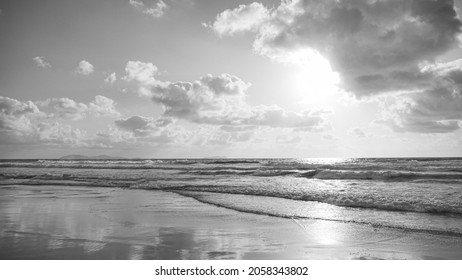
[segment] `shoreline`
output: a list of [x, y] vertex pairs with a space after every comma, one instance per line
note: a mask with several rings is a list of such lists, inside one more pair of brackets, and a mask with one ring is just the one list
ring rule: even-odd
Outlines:
[[9, 185], [0, 187], [0, 259], [316, 259], [320, 260], [333, 259], [462, 259], [462, 238], [386, 228], [378, 228], [359, 224], [309, 219], [289, 219], [241, 212], [200, 202], [193, 198], [170, 192], [151, 190], [111, 188]]

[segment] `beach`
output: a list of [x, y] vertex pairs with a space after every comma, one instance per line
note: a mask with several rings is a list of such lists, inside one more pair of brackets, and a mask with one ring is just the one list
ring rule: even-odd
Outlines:
[[[103, 187], [45, 185], [2, 185], [0, 189], [0, 259], [320, 259], [462, 259], [462, 237], [454, 234], [435, 234], [431, 232], [417, 231], [366, 224], [311, 218], [299, 218], [279, 217], [239, 211], [199, 201], [195, 198], [169, 191]], [[315, 207], [312, 203], [305, 207]]]

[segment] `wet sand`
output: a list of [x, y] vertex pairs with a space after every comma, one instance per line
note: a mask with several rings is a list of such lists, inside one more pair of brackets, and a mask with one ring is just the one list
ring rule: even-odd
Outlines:
[[376, 228], [360, 224], [304, 219], [295, 220], [240, 212], [199, 202], [192, 198], [169, 192], [128, 189], [57, 186], [0, 186], [0, 259], [321, 259], [462, 259], [462, 237], [413, 232], [388, 228]]

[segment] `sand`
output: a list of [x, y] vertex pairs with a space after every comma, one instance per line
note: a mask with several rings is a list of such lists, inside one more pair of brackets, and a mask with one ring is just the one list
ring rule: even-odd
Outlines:
[[199, 202], [192, 198], [169, 192], [131, 189], [57, 186], [0, 186], [0, 259], [316, 259], [320, 260], [331, 259], [462, 259], [462, 237], [407, 231], [389, 228], [376, 228], [366, 225], [319, 220], [282, 218], [239, 212]]

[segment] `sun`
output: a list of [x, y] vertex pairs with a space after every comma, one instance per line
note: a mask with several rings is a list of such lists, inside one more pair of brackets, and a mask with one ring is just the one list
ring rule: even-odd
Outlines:
[[338, 97], [338, 92], [339, 78], [338, 74], [333, 71], [328, 60], [321, 56], [320, 54], [312, 52], [308, 53], [304, 52], [303, 57], [299, 57], [292, 71], [290, 81], [291, 90], [304, 104], [316, 106], [324, 106], [331, 105]]

